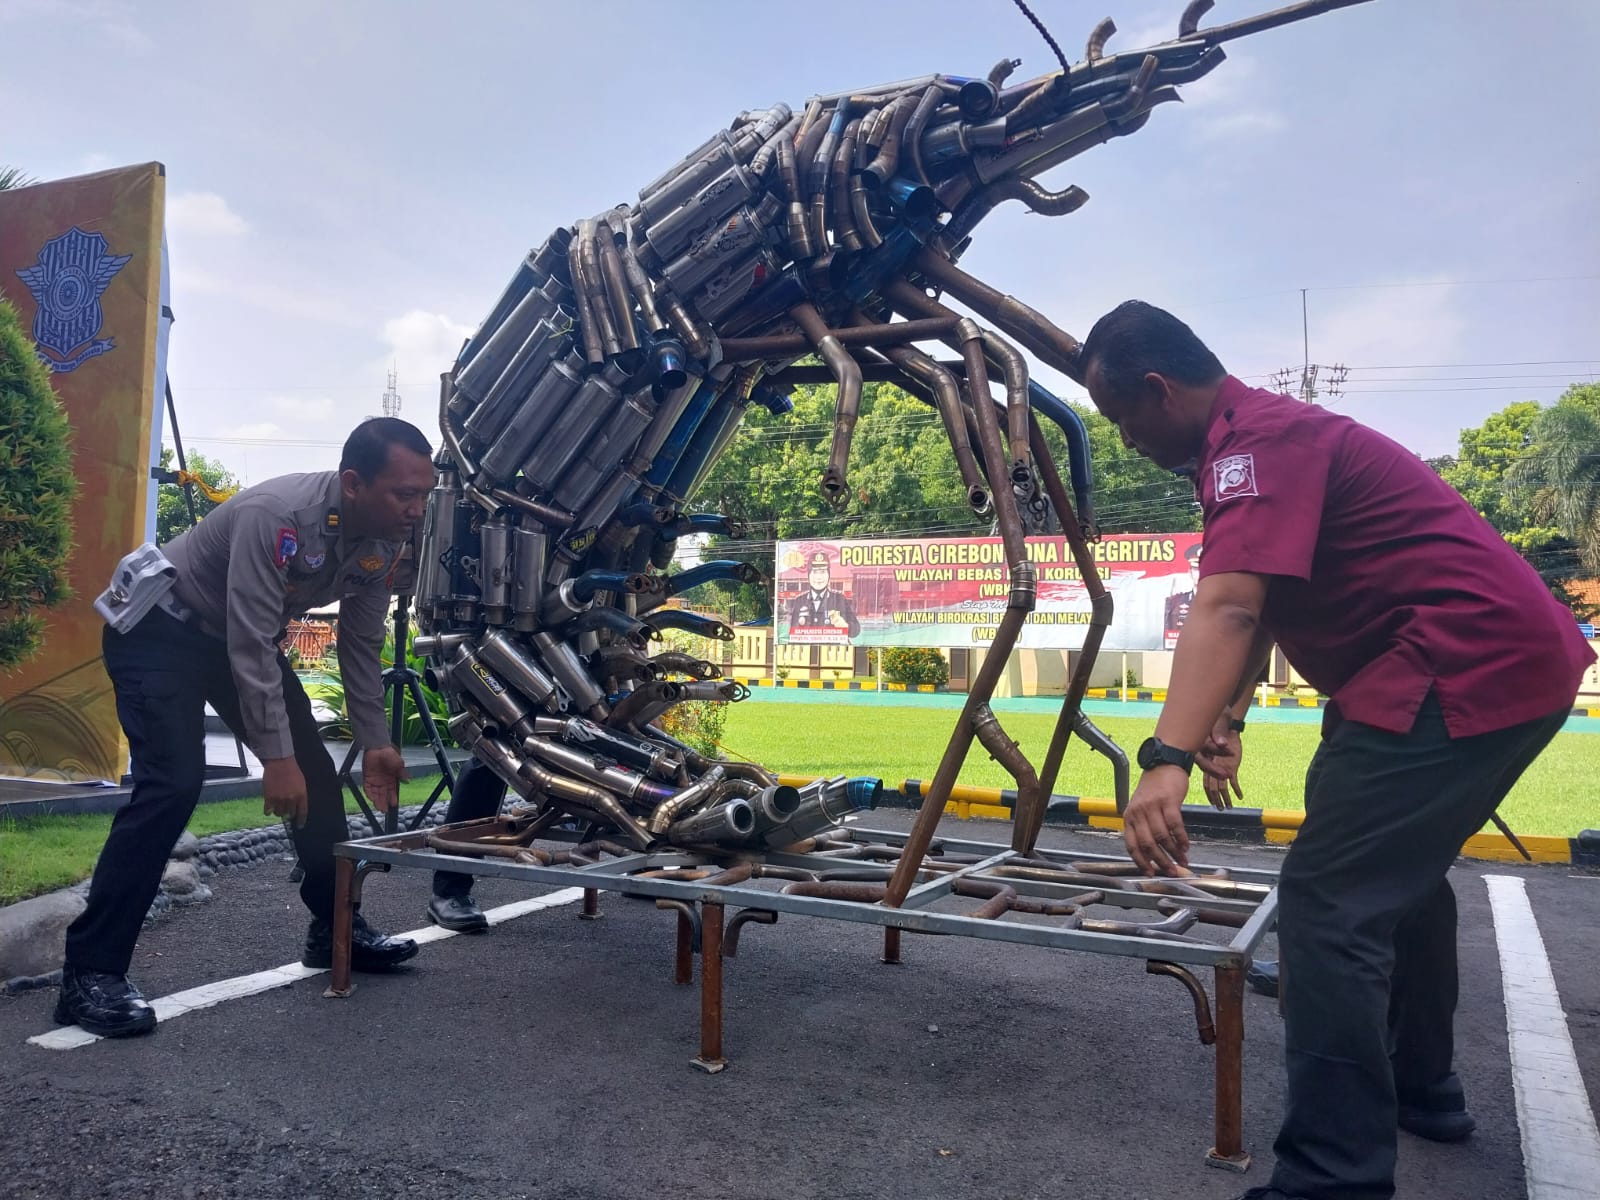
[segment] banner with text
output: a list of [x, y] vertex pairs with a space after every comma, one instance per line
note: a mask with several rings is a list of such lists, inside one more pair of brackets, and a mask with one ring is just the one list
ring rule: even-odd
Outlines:
[[[1000, 537], [780, 541], [777, 546], [775, 625], [779, 643], [878, 646], [985, 647], [993, 638], [1007, 603], [1010, 581]], [[1198, 574], [1201, 545], [1200, 533], [1109, 535], [1090, 547], [1102, 582], [1114, 598], [1115, 615], [1102, 647], [1110, 651], [1171, 649], [1187, 616]], [[1084, 644], [1092, 614], [1089, 596], [1066, 539], [1058, 535], [1027, 538], [1029, 557], [1037, 569], [1037, 601], [1017, 644], [1030, 649], [1078, 649]]]

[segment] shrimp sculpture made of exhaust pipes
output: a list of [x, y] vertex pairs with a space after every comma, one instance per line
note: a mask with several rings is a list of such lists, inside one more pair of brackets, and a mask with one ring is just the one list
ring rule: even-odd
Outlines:
[[[431, 683], [450, 699], [452, 735], [531, 804], [538, 829], [575, 818], [634, 847], [779, 848], [807, 840], [878, 801], [877, 780], [836, 778], [795, 790], [756, 764], [711, 760], [665, 734], [656, 721], [676, 703], [748, 697], [712, 663], [650, 646], [668, 628], [731, 641], [729, 627], [665, 603], [705, 582], [759, 579], [746, 564], [715, 561], [668, 577], [676, 538], [692, 532], [740, 536], [734, 520], [684, 510], [752, 403], [787, 412], [786, 389], [803, 380], [837, 383], [836, 421], [822, 491], [836, 506], [846, 502], [850, 447], [864, 380], [891, 380], [929, 402], [941, 416], [971, 506], [997, 524], [1010, 574], [1008, 605], [929, 793], [923, 812], [940, 811], [974, 738], [1017, 779], [1016, 846], [1031, 850], [1068, 736], [1075, 730], [1126, 767], [1126, 759], [1077, 709], [1112, 608], [1086, 544], [1094, 536], [1087, 434], [1073, 409], [1030, 379], [1025, 352], [1075, 378], [1078, 342], [1033, 309], [956, 265], [981, 219], [1006, 199], [1050, 216], [1072, 212], [1088, 197], [1076, 186], [1049, 192], [1034, 177], [1103, 142], [1141, 129], [1155, 108], [1224, 61], [1222, 42], [1359, 1], [1311, 0], [1227, 26], [1197, 28], [1212, 0], [1194, 0], [1171, 41], [1130, 53], [1106, 53], [1109, 19], [1091, 33], [1083, 62], [1022, 84], [1006, 85], [1017, 61], [1001, 61], [984, 78], [935, 75], [744, 113], [624, 204], [553, 232], [525, 261], [442, 382], [440, 452], [419, 555], [416, 604]], [[1093, 624], [1043, 770], [1035, 771], [986, 703], [1035, 599], [1025, 535], [1057, 528], [1066, 536], [1094, 603]], [[1064, 479], [1042, 440], [1040, 418], [1063, 428], [1070, 454]], [[953, 353], [941, 359], [915, 343], [942, 345]], [[824, 368], [794, 365], [814, 353]]]

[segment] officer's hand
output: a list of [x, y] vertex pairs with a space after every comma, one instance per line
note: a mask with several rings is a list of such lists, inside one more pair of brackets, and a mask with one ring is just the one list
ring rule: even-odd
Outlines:
[[1241, 801], [1244, 796], [1237, 777], [1242, 760], [1242, 741], [1238, 733], [1230, 729], [1225, 713], [1196, 756], [1196, 764], [1203, 772], [1202, 781], [1206, 796], [1216, 809], [1232, 808], [1233, 799], [1229, 789]]
[[842, 614], [837, 610], [832, 610], [828, 615], [830, 624], [838, 628], [848, 628], [848, 623]]
[[263, 778], [264, 812], [290, 821], [297, 827], [303, 827], [306, 821], [308, 804], [307, 787], [304, 777], [295, 759], [288, 757], [265, 761]]
[[375, 808], [381, 811], [390, 811], [398, 805], [399, 782], [410, 779], [401, 751], [392, 745], [365, 750], [363, 758], [363, 783], [367, 796]]
[[1182, 806], [1188, 791], [1188, 775], [1178, 767], [1163, 765], [1146, 771], [1142, 776], [1124, 815], [1124, 842], [1134, 861], [1146, 875], [1180, 874], [1179, 868], [1186, 868], [1189, 841], [1182, 819]]

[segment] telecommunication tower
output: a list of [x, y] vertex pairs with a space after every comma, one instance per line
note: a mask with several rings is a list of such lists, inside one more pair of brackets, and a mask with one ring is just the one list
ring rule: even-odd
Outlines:
[[387, 387], [382, 399], [382, 416], [387, 417], [399, 417], [402, 406], [402, 399], [397, 390], [397, 373], [392, 367], [387, 374]]

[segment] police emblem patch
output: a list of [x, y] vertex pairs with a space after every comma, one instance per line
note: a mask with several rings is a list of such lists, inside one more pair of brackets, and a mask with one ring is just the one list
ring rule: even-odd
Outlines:
[[1228, 456], [1217, 461], [1214, 465], [1214, 490], [1216, 502], [1237, 497], [1258, 495], [1253, 455], [1248, 453]]
[[358, 558], [358, 565], [362, 571], [370, 573], [381, 570], [387, 563], [387, 557], [380, 555], [369, 555]]
[[326, 553], [311, 555], [305, 556], [302, 560], [304, 566], [310, 570], [317, 570], [323, 565], [326, 559]]
[[87, 232], [75, 227], [42, 245], [35, 265], [16, 272], [37, 302], [32, 330], [38, 358], [55, 373], [65, 373], [115, 348], [115, 338], [98, 338], [105, 317], [99, 299], [117, 273], [131, 260], [132, 255], [110, 255], [104, 234]]
[[297, 534], [295, 529], [290, 527], [280, 527], [276, 536], [275, 564], [280, 568], [285, 567], [294, 557], [298, 549]]

